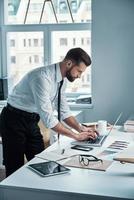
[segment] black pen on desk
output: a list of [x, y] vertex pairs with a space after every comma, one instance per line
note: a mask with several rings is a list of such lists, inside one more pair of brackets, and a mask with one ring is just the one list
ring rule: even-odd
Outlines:
[[64, 154], [65, 150], [66, 149], [62, 149], [61, 154]]

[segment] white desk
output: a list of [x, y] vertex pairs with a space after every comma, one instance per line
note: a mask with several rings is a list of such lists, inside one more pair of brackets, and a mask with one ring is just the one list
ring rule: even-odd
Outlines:
[[[26, 167], [26, 165], [22, 167], [10, 176], [4, 180], [0, 184], [0, 200], [22, 200], [26, 199], [39, 200], [69, 200], [85, 200], [89, 199], [94, 200], [105, 200], [122, 199], [120, 200], [129, 199], [134, 199], [134, 164], [122, 164], [119, 162], [114, 161], [112, 165], [108, 168], [106, 172], [91, 170], [86, 169], [72, 168], [70, 173], [54, 176], [43, 178], [36, 174]], [[130, 141], [134, 140], [134, 134], [120, 132], [116, 130], [107, 138], [102, 148], [95, 148], [91, 153], [95, 154], [101, 150], [105, 149], [113, 141], [117, 139], [124, 139]], [[71, 139], [64, 137], [63, 136], [61, 144], [62, 147], [69, 146]], [[47, 149], [47, 151], [57, 149], [57, 142]], [[33, 163], [40, 162], [44, 160], [37, 158], [35, 158], [28, 163]]]

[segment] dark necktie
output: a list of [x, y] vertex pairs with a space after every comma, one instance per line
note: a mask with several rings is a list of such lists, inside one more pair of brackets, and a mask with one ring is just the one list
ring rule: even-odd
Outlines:
[[[61, 80], [59, 85], [58, 96], [58, 111], [57, 109], [58, 113], [58, 119], [60, 122], [61, 118], [60, 108], [61, 100], [61, 88], [63, 84], [63, 80]], [[59, 139], [59, 132], [58, 134], [58, 141]]]

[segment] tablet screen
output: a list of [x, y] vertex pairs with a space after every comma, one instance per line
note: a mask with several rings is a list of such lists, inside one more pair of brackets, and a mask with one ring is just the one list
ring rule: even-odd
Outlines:
[[49, 162], [44, 162], [32, 164], [28, 165], [29, 168], [33, 170], [39, 174], [43, 176], [47, 176], [59, 174], [68, 172], [71, 170], [67, 168], [62, 165], [61, 165], [54, 161], [47, 161]]

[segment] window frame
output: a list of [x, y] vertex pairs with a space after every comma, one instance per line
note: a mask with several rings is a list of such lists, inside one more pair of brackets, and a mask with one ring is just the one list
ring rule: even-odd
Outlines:
[[[8, 77], [8, 66], [7, 59], [8, 55], [7, 46], [7, 36], [8, 32], [41, 32], [39, 31], [43, 32], [44, 44], [44, 49], [46, 45], [48, 48], [43, 52], [45, 52], [44, 57], [44, 65], [50, 64], [51, 62], [51, 57], [52, 53], [51, 49], [52, 43], [51, 36], [53, 31], [81, 31], [85, 30], [86, 31], [90, 31], [91, 29], [91, 22], [78, 23], [54, 24], [22, 24], [12, 25], [4, 24], [4, 9], [2, 9], [2, 7], [4, 8], [4, 4], [2, 0], [0, 3], [1, 10], [0, 30], [0, 58], [0, 72], [1, 78]], [[72, 107], [70, 108], [91, 108], [92, 106], [92, 104], [72, 104], [70, 103], [68, 104]], [[68, 95], [74, 96], [75, 94], [72, 93]]]

